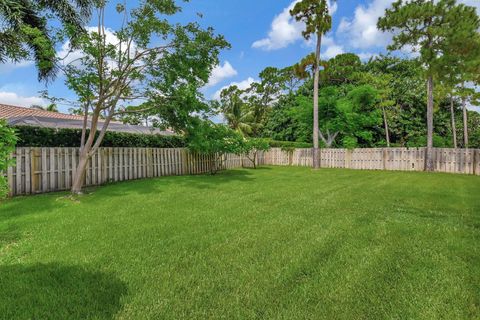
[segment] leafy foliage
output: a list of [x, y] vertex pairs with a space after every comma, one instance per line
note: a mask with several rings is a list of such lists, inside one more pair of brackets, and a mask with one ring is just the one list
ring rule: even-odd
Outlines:
[[244, 99], [242, 96], [244, 92], [236, 86], [232, 86], [228, 88], [223, 90], [222, 90], [220, 98], [221, 108], [225, 118], [230, 128], [236, 131], [242, 135], [247, 136], [252, 133], [253, 128], [255, 125], [254, 120], [254, 116], [253, 111], [247, 109]]
[[283, 141], [267, 140], [271, 148], [312, 148], [312, 144], [310, 143], [301, 142], [287, 141]]
[[[421, 147], [426, 146], [426, 108], [427, 94], [425, 89], [424, 71], [420, 62], [415, 59], [410, 60], [381, 55], [363, 63], [355, 54], [340, 54], [331, 60], [321, 62], [325, 67], [321, 74], [323, 86], [319, 91], [319, 131], [322, 147], [375, 147], [388, 146]], [[292, 91], [285, 90], [271, 103], [260, 131], [251, 133], [250, 137], [262, 137], [274, 140], [298, 142], [312, 143], [313, 119], [313, 90], [312, 73], [308, 72], [305, 79], [298, 78], [300, 85]], [[434, 147], [451, 147], [453, 133], [449, 119], [449, 110], [450, 100], [445, 96], [437, 96], [434, 110], [435, 120], [433, 143]], [[479, 146], [476, 132], [480, 131], [479, 126], [468, 126], [472, 136], [470, 147]], [[454, 102], [454, 111], [457, 122], [461, 124], [461, 100], [457, 98]], [[252, 110], [256, 107], [248, 100], [243, 102], [245, 110]], [[469, 110], [468, 118], [477, 118], [477, 113]], [[457, 136], [463, 138], [463, 132], [457, 129]]]
[[250, 138], [252, 139], [247, 139], [242, 143], [241, 148], [241, 153], [247, 157], [251, 162], [254, 168], [258, 167], [257, 166], [258, 153], [267, 151], [271, 148], [270, 147], [268, 140], [264, 139], [254, 138]]
[[211, 157], [210, 166], [210, 170], [211, 174], [215, 174], [222, 169], [226, 154], [241, 154], [244, 149], [243, 145], [244, 141], [242, 135], [222, 124], [215, 124], [210, 121], [197, 121], [189, 130], [187, 138], [188, 142], [188, 147], [192, 152], [210, 157]]
[[90, 15], [90, 11], [93, 6], [94, 0], [57, 0], [53, 1], [49, 0], [30, 1], [0, 0], [0, 18], [2, 21], [2, 29], [0, 32], [0, 62], [4, 62], [9, 59], [18, 62], [22, 60], [31, 59], [35, 60], [38, 71], [38, 75], [40, 80], [50, 79], [55, 76], [56, 68], [56, 60], [55, 41], [52, 34], [51, 28], [47, 25], [47, 20], [52, 19], [59, 20], [70, 37], [74, 44], [78, 36], [84, 32], [84, 26]]
[[[56, 129], [25, 126], [14, 127], [18, 138], [18, 146], [23, 147], [66, 147], [79, 148], [82, 131], [74, 129]], [[168, 136], [156, 134], [137, 134], [107, 131], [100, 147], [127, 147], [150, 148], [176, 148], [185, 146], [185, 142], [183, 137], [176, 135], [172, 136]]]
[[451, 79], [457, 79], [460, 83], [469, 72], [464, 72], [470, 68], [463, 65], [469, 65], [473, 62], [478, 68], [478, 56], [480, 52], [480, 45], [478, 31], [480, 27], [480, 20], [474, 7], [458, 4], [456, 0], [423, 1], [419, 0], [411, 1], [399, 0], [393, 3], [392, 8], [386, 10], [385, 16], [380, 18], [377, 25], [381, 30], [394, 32], [393, 41], [387, 48], [391, 51], [409, 48], [419, 52], [418, 60], [424, 67], [424, 74], [427, 85], [427, 111], [426, 115], [427, 129], [426, 171], [433, 171], [433, 156], [432, 152], [434, 131], [434, 82], [449, 79], [445, 82], [455, 83]]
[[[181, 9], [176, 0], [144, 0], [139, 2], [130, 10], [121, 4], [117, 6], [117, 12], [123, 22], [113, 30], [105, 26], [106, 1], [98, 1], [96, 9], [98, 23], [96, 31], [84, 34], [78, 41], [78, 47], [85, 53], [81, 58], [68, 64], [65, 68], [66, 84], [78, 97], [77, 105], [79, 110], [85, 117], [80, 145], [80, 155], [71, 190], [75, 194], [81, 192], [88, 158], [92, 156], [101, 145], [111, 120], [115, 118], [124, 118], [125, 114], [135, 113], [158, 117], [162, 122], [179, 131], [184, 130], [194, 114], [201, 114], [208, 110], [208, 104], [204, 102], [200, 89], [207, 84], [212, 70], [217, 63], [220, 50], [230, 46], [221, 35], [215, 35], [213, 28], [202, 28], [198, 22], [176, 23], [167, 17], [180, 13]], [[99, 118], [104, 118], [103, 125], [99, 125]], [[108, 32], [112, 32], [114, 37], [107, 38]], [[90, 116], [90, 122], [85, 120]]]
[[5, 176], [2, 174], [7, 171], [8, 166], [13, 165], [13, 162], [9, 159], [10, 155], [14, 152], [17, 139], [15, 132], [12, 128], [8, 127], [4, 120], [0, 120], [0, 198], [4, 197], [8, 191], [8, 183]]

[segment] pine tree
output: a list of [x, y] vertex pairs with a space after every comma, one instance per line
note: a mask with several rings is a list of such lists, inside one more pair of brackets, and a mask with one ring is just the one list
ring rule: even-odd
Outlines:
[[476, 36], [480, 23], [475, 8], [456, 3], [456, 0], [413, 0], [408, 2], [399, 0], [392, 4], [392, 9], [387, 9], [384, 17], [379, 18], [378, 27], [384, 31], [395, 31], [393, 42], [387, 49], [392, 50], [398, 50], [408, 48], [412, 48], [419, 51], [419, 58], [425, 69], [425, 75], [427, 86], [427, 145], [425, 170], [433, 171], [433, 143], [434, 81], [442, 78], [445, 73], [450, 73], [449, 64], [454, 57], [460, 58], [464, 45]]
[[302, 34], [307, 41], [311, 38], [312, 34], [316, 34], [316, 45], [314, 69], [314, 95], [313, 99], [314, 103], [314, 114], [313, 137], [314, 146], [313, 159], [313, 165], [316, 170], [320, 167], [319, 158], [319, 130], [318, 107], [318, 101], [320, 74], [320, 56], [322, 40], [322, 36], [328, 32], [332, 26], [332, 20], [327, 0], [303, 0], [298, 2], [290, 12], [290, 13], [297, 21], [301, 21], [306, 24], [306, 28]]

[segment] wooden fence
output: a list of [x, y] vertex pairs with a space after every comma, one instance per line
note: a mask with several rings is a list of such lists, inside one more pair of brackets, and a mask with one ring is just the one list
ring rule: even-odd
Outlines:
[[[176, 175], [187, 175], [200, 174], [209, 172], [211, 159], [207, 157], [191, 154], [185, 148], [165, 149], [139, 148], [101, 148], [89, 161], [85, 181], [86, 186], [99, 185], [110, 182]], [[18, 148], [12, 156], [15, 165], [9, 168], [7, 174], [11, 196], [42, 193], [70, 189], [78, 160], [78, 148]], [[320, 149], [321, 168], [339, 168], [385, 170], [424, 171], [425, 148], [378, 148], [376, 149]], [[434, 149], [435, 171], [442, 172], [473, 174], [480, 175], [480, 149]], [[259, 155], [258, 164], [293, 166], [312, 166], [312, 149], [297, 149], [291, 152], [283, 151], [279, 148], [275, 148]], [[249, 165], [249, 160], [240, 156], [227, 155], [222, 169], [230, 169]]]
[[[355, 149], [351, 150], [343, 149], [320, 149], [320, 166], [323, 168], [345, 168], [354, 169], [377, 170], [418, 171], [423, 171], [425, 167], [425, 148], [370, 148], [366, 149]], [[435, 148], [433, 153], [434, 165], [434, 171], [439, 172], [455, 173], [480, 175], [480, 149], [457, 149]], [[297, 149], [291, 152], [283, 151], [277, 147], [264, 154], [263, 163], [272, 165], [312, 166], [312, 149]]]
[[[93, 186], [112, 182], [175, 175], [190, 175], [206, 173], [210, 170], [211, 159], [206, 156], [194, 155], [182, 148], [161, 149], [145, 148], [101, 148], [89, 161], [85, 178], [85, 186]], [[17, 148], [12, 157], [15, 165], [8, 168], [7, 174], [10, 192], [10, 196], [43, 193], [70, 189], [78, 161], [79, 155], [79, 150], [75, 148]], [[223, 169], [242, 167], [242, 158], [234, 155], [228, 155], [223, 164]]]

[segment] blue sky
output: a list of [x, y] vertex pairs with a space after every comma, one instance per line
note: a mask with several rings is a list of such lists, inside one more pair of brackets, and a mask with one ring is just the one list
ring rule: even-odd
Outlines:
[[[292, 0], [193, 0], [183, 5], [183, 12], [174, 18], [176, 21], [185, 22], [197, 20], [204, 26], [212, 26], [218, 34], [223, 34], [233, 47], [221, 53], [220, 65], [216, 67], [209, 84], [203, 91], [207, 98], [212, 98], [224, 87], [234, 83], [242, 87], [257, 79], [259, 72], [268, 66], [283, 67], [294, 64], [313, 50], [312, 44], [304, 41], [300, 33], [303, 26], [289, 18], [288, 9], [296, 2]], [[391, 36], [378, 31], [375, 26], [378, 18], [394, 0], [342, 0], [331, 6], [333, 14], [333, 29], [325, 38], [322, 51], [325, 58], [329, 58], [343, 52], [353, 52], [359, 54], [364, 60], [383, 51]], [[34, 104], [48, 104], [38, 96], [38, 91], [46, 89], [45, 85], [37, 81], [36, 70], [30, 62], [15, 65], [10, 63], [0, 65], [0, 103], [27, 106]], [[47, 86], [50, 95], [74, 99], [74, 95], [63, 85], [64, 79], [60, 74], [55, 81]], [[109, 12], [106, 20], [108, 27], [115, 29], [119, 22], [119, 17], [113, 8], [118, 1], [110, 1]], [[480, 13], [480, 0], [462, 0], [461, 2], [476, 6]], [[197, 16], [197, 12], [204, 14], [202, 20]], [[67, 111], [67, 106], [60, 106], [61, 111]], [[129, 6], [133, 6], [135, 1], [128, 1]]]

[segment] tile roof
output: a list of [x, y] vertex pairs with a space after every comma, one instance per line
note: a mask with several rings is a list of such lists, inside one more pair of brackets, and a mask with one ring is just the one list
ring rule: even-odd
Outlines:
[[0, 119], [7, 119], [21, 117], [30, 116], [45, 117], [57, 119], [74, 120], [83, 120], [83, 116], [73, 115], [42, 110], [31, 108], [1, 104], [0, 105]]
[[[9, 124], [13, 126], [32, 126], [58, 129], [60, 128], [81, 129], [83, 125], [84, 116], [66, 114], [30, 108], [1, 104], [0, 105], [0, 119], [6, 119]], [[160, 130], [156, 128], [134, 125], [126, 124], [116, 121], [111, 121], [107, 130], [110, 131], [130, 133], [145, 134], [175, 135], [175, 133], [170, 130]], [[99, 128], [103, 125], [103, 121], [101, 119], [98, 124]], [[90, 126], [90, 121], [88, 121], [88, 125]]]

